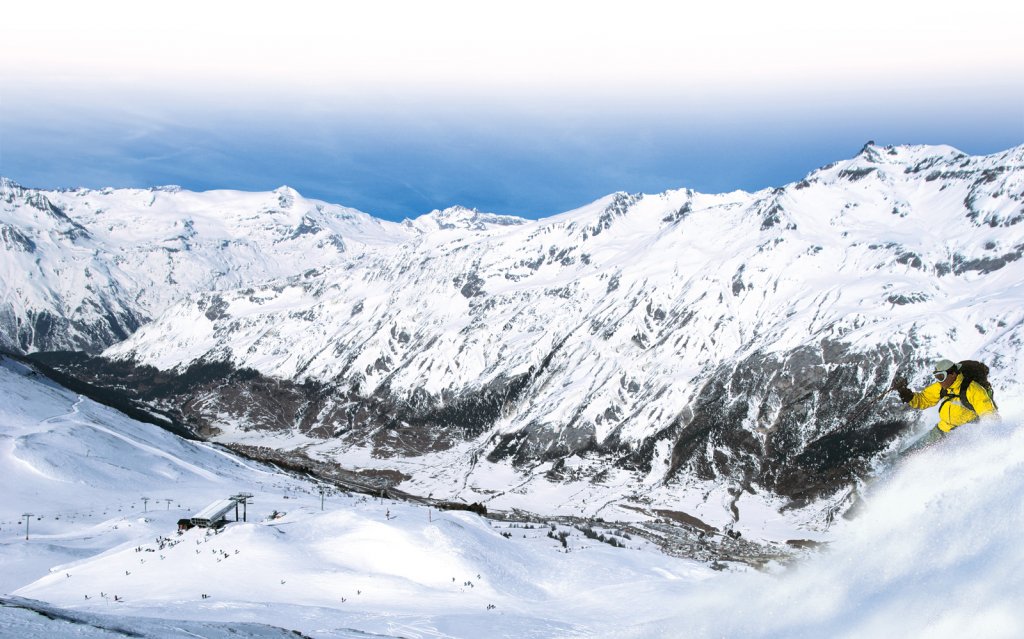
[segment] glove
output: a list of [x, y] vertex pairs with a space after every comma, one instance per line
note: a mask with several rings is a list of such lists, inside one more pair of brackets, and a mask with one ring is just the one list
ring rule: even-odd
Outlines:
[[908, 384], [905, 377], [899, 376], [894, 379], [891, 388], [897, 392], [904, 403], [908, 403], [914, 398], [914, 393], [908, 388]]

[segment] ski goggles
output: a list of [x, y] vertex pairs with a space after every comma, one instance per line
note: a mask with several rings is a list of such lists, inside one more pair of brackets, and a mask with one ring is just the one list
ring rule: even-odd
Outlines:
[[949, 374], [947, 371], [935, 371], [933, 374], [937, 381], [942, 382], [946, 380]]

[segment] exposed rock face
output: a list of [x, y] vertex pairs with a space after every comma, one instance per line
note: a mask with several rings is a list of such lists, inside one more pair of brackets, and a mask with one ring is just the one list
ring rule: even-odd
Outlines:
[[724, 476], [736, 479], [742, 486], [753, 483], [792, 498], [811, 498], [825, 496], [867, 470], [866, 463], [913, 423], [901, 407], [865, 396], [865, 388], [885, 389], [896, 372], [915, 360], [912, 347], [900, 351], [885, 347], [866, 353], [851, 352], [843, 344], [824, 344], [820, 350], [805, 346], [780, 357], [756, 353], [733, 367], [720, 367], [698, 395], [688, 419], [672, 424], [675, 437], [670, 473], [690, 472], [706, 480]]

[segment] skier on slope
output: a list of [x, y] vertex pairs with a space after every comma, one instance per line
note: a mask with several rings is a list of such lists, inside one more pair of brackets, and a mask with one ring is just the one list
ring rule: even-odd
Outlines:
[[[991, 396], [991, 388], [987, 382], [987, 365], [971, 362], [955, 363], [947, 359], [940, 359], [934, 363], [933, 375], [936, 381], [919, 392], [914, 392], [908, 388], [906, 379], [901, 377], [895, 379], [892, 386], [898, 393], [901, 400], [916, 409], [927, 409], [939, 403], [939, 424], [904, 452], [910, 452], [930, 445], [940, 440], [953, 429], [983, 419], [998, 419], [997, 408]], [[979, 379], [973, 379], [966, 374], [965, 364], [969, 365]]]

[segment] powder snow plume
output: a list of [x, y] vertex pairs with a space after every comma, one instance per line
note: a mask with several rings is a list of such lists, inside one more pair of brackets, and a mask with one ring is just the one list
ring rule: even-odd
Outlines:
[[965, 427], [939, 444], [907, 458], [866, 489], [864, 508], [829, 548], [790, 569], [774, 574], [749, 573], [732, 575], [695, 587], [681, 583], [676, 593], [665, 592], [665, 602], [674, 613], [670, 617], [615, 634], [620, 637], [678, 637], [682, 627], [690, 637], [905, 637], [956, 638], [965, 636], [1024, 637], [1024, 615], [1018, 603], [1024, 600], [1024, 581], [1018, 576], [1018, 567], [1024, 564], [1024, 550], [1019, 539], [1024, 517], [1020, 496], [1024, 489], [1024, 437], [1019, 410], [998, 425]]

